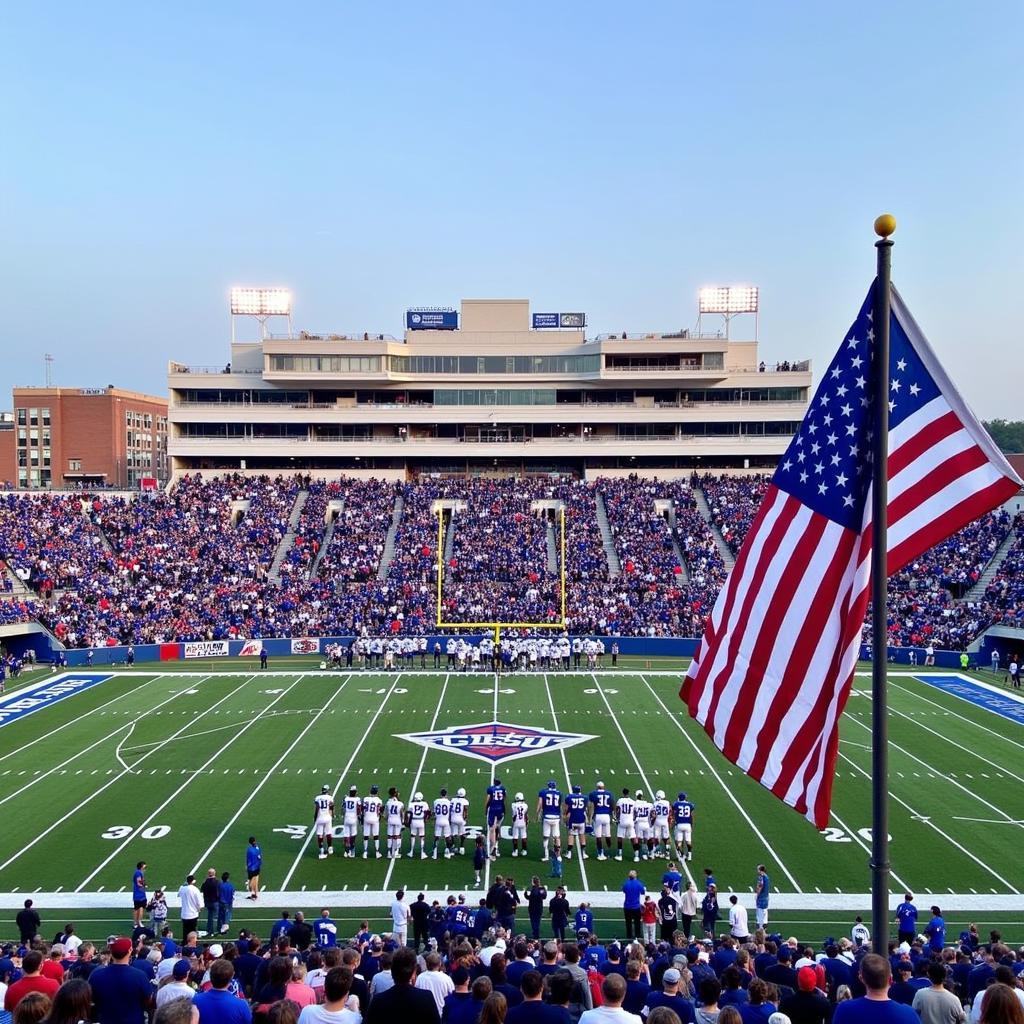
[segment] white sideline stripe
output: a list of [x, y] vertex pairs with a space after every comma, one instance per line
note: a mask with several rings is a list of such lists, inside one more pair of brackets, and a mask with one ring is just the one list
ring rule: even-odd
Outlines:
[[[296, 667], [294, 671], [271, 670], [261, 670], [255, 673], [238, 670], [221, 671], [177, 670], [164, 673], [161, 678], [171, 678], [208, 675], [223, 677], [250, 675], [254, 678], [282, 676], [293, 678], [297, 675], [321, 677], [336, 677], [344, 673], [336, 669], [332, 670], [311, 669], [304, 671]], [[650, 676], [668, 676], [682, 679], [686, 670], [649, 670], [625, 666], [623, 667], [596, 669], [597, 673], [612, 678], [634, 676], [642, 674]], [[490, 670], [483, 670], [449, 673], [441, 669], [415, 669], [401, 669], [399, 677], [454, 675], [458, 677], [483, 676], [490, 678], [494, 673]], [[351, 672], [355, 677], [388, 676], [395, 674], [394, 670], [361, 669]], [[110, 671], [112, 677], [152, 676], [151, 672], [136, 670], [119, 670], [115, 668]], [[501, 674], [500, 679], [507, 680], [518, 677], [529, 678], [540, 673], [515, 671]], [[582, 670], [556, 671], [555, 676], [592, 676], [594, 672]], [[905, 672], [901, 673], [888, 673], [892, 676], [916, 676], [917, 673]], [[99, 674], [109, 674], [93, 667], [92, 672]], [[870, 677], [870, 672], [862, 672], [858, 675]]]
[[[548, 673], [544, 673], [544, 683], [554, 727], [556, 732], [560, 731], [548, 678]], [[576, 845], [577, 860], [581, 871], [582, 882], [584, 891], [589, 890], [589, 884], [586, 871], [585, 861], [582, 856], [583, 847]], [[560, 747], [560, 753], [567, 785], [571, 791], [572, 783], [564, 747]], [[567, 824], [566, 849], [570, 849], [568, 842], [569, 837]], [[542, 823], [542, 837], [541, 841], [543, 850], [543, 820]]]
[[[351, 768], [363, 744], [372, 731], [375, 724], [398, 684], [400, 676], [396, 676], [392, 682], [388, 692], [384, 697], [358, 743], [354, 749], [345, 767], [340, 774], [331, 792], [336, 792], [341, 785], [345, 776]], [[308, 833], [296, 857], [282, 883], [282, 887], [286, 887], [300, 864], [307, 848], [314, 837], [315, 829], [311, 828]]]
[[[609, 717], [616, 727], [622, 740], [623, 744], [633, 761], [644, 782], [649, 794], [653, 797], [655, 790], [652, 786], [631, 745], [627, 739], [617, 717], [612, 710], [606, 694], [597, 681], [596, 675], [590, 674], [607, 709]], [[682, 857], [680, 865], [689, 882], [695, 881], [688, 867], [686, 859]], [[624, 860], [628, 859], [627, 853], [623, 853]], [[610, 839], [609, 841], [609, 854], [611, 850]]]
[[[890, 739], [889, 744], [893, 750], [898, 751], [903, 754], [916, 764], [926, 768], [965, 793], [970, 797], [997, 814], [1001, 814], [1007, 822], [1013, 820], [1012, 815], [990, 803], [983, 797], [971, 790], [965, 785], [939, 769], [934, 767], [922, 758], [910, 753], [904, 746], [894, 742]], [[905, 715], [900, 711], [894, 711], [890, 708], [889, 715], [897, 715], [921, 727], [941, 739], [945, 739], [949, 742], [955, 742], [921, 722], [916, 721], [911, 715]], [[855, 717], [844, 712], [844, 716], [849, 718], [863, 729], [871, 732], [871, 727], [865, 724]], [[961, 744], [955, 744], [963, 750]]]
[[798, 894], [803, 891], [778, 854], [776, 845], [770, 843], [735, 796], [707, 757], [663, 701], [660, 695], [651, 687], [646, 677], [652, 673], [639, 673], [640, 678], [670, 720], [677, 728], [705, 764], [755, 834], [765, 847], [766, 855], [775, 860]]
[[[317, 906], [381, 909], [386, 917], [387, 911], [381, 901], [381, 890], [303, 890], [277, 891], [261, 890], [258, 909], [290, 909], [311, 906], [315, 897]], [[800, 893], [772, 891], [771, 911], [863, 911], [871, 906], [871, 893]], [[946, 912], [1024, 911], [1024, 893], [963, 893], [936, 894]], [[74, 910], [107, 909], [120, 906], [112, 897], [118, 894], [100, 891], [73, 893], [52, 891], [31, 893], [37, 910], [62, 909]], [[583, 898], [594, 908], [621, 911], [622, 897], [620, 892], [575, 892], [568, 890], [567, 895], [571, 903]], [[0, 910], [17, 910], [23, 907], [25, 893], [0, 893]], [[464, 890], [425, 890], [427, 901], [438, 899], [443, 904], [449, 892], [456, 894]], [[740, 902], [752, 910], [755, 897], [753, 893], [736, 892]], [[889, 897], [889, 907], [892, 912], [903, 899], [903, 892], [892, 890]], [[168, 892], [168, 906], [178, 908], [177, 894]], [[480, 889], [469, 893], [479, 895]], [[173, 926], [178, 922], [169, 918]]]
[[[110, 676], [115, 679], [117, 675], [152, 676], [150, 680], [137, 687], [128, 694], [121, 693], [100, 705], [86, 712], [75, 717], [55, 728], [11, 751], [0, 756], [0, 762], [20, 754], [29, 748], [46, 739], [98, 712], [112, 704], [139, 692], [151, 683], [166, 677], [166, 674], [155, 675], [143, 672], [133, 673], [115, 673]], [[212, 673], [198, 673], [194, 675], [204, 676], [208, 679]], [[51, 683], [58, 680], [50, 679]], [[24, 690], [18, 690], [20, 695]], [[111, 734], [110, 738], [117, 732]]]
[[[31, 781], [0, 799], [0, 805], [2, 805], [61, 769], [87, 754], [96, 747], [112, 739], [126, 728], [133, 730], [137, 723], [148, 715], [174, 700], [180, 695], [180, 691], [175, 693], [166, 700], [142, 712], [129, 723], [124, 724], [73, 755], [64, 757], [56, 763], [52, 768], [38, 776], [34, 776]], [[121, 745], [127, 737], [123, 737], [118, 746], [115, 755], [125, 769], [130, 770], [126, 764], [118, 757]], [[87, 713], [72, 721], [78, 721], [88, 716]], [[60, 729], [55, 729], [46, 736], [54, 735]]]
[[[102, 786], [86, 796], [74, 807], [40, 833], [20, 850], [15, 853], [0, 865], [0, 872], [7, 867], [111, 786], [126, 776], [127, 772], [122, 771]], [[136, 762], [136, 766], [148, 757], [179, 736], [201, 719], [242, 689], [246, 684], [243, 680], [241, 684], [165, 739], [160, 747], [155, 747]]]
[[245, 723], [224, 745], [207, 759], [195, 774], [191, 775], [177, 788], [134, 829], [76, 888], [76, 892], [80, 891], [132, 842], [137, 839], [139, 833], [151, 824], [154, 818], [179, 797], [195, 779], [199, 778], [202, 772], [215, 761], [232, 745], [262, 718], [263, 714], [290, 693], [304, 677], [300, 674], [293, 683], [289, 686], [268, 705]]
[[344, 689], [352, 677], [350, 673], [319, 711], [308, 723], [289, 745], [248, 796], [224, 827], [218, 836], [200, 856], [190, 873], [194, 874], [199, 870], [200, 866], [221, 841], [246, 808], [270, 779], [291, 752], [317, 722]]
[[[424, 746], [418, 768], [411, 787], [408, 792], [406, 803], [406, 810], [418, 786], [429, 750], [428, 746]], [[434, 731], [441, 708], [444, 703], [444, 698], [451, 674], [446, 673], [442, 689], [435, 708], [429, 731]], [[390, 891], [390, 882], [397, 860], [390, 858], [381, 891], [386, 892]], [[424, 822], [424, 834], [421, 841], [425, 844], [427, 837], [426, 822]], [[404, 830], [399, 836], [399, 852], [401, 852], [401, 844], [404, 839]], [[421, 844], [421, 852], [425, 847]], [[410, 832], [410, 841], [412, 841]]]
[[[932, 829], [972, 860], [980, 867], [1002, 883], [1014, 894], [1020, 894], [1018, 890], [1008, 881], [1001, 876], [985, 862], [978, 857], [938, 826], [932, 822], [930, 816], [923, 816], [889, 789], [888, 796], [907, 810], [915, 820], [919, 820], [926, 826]], [[845, 761], [866, 778], [870, 780], [872, 776], [858, 764], [840, 750], [837, 755]]]

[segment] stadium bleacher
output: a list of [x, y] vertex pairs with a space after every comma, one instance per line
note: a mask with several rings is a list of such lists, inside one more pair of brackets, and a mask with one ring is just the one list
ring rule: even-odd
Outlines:
[[[436, 620], [437, 500], [457, 501], [443, 591], [445, 621], [552, 621], [560, 615], [560, 577], [548, 567], [548, 521], [537, 511], [539, 501], [560, 504], [566, 515], [566, 599], [570, 629], [581, 634], [698, 636], [727, 573], [713, 531], [737, 552], [769, 482], [762, 476], [665, 481], [634, 478], [600, 478], [594, 481], [535, 479], [425, 479], [401, 484], [367, 479], [331, 481], [227, 475], [213, 478], [183, 477], [169, 493], [136, 498], [80, 494], [7, 494], [0, 501], [0, 557], [31, 595], [0, 593], [0, 623], [39, 619], [70, 647], [237, 637], [423, 632]], [[972, 524], [897, 574], [890, 580], [889, 644], [962, 649], [991, 623], [1019, 624], [1024, 616], [1024, 525], [999, 510]], [[1016, 539], [983, 594], [966, 598], [1012, 530]], [[308, 494], [274, 580], [269, 573], [301, 489]], [[602, 498], [620, 571], [613, 577], [600, 537], [597, 503]], [[383, 580], [377, 579], [398, 497], [403, 501], [392, 555]], [[694, 487], [701, 489], [711, 513], [710, 525], [698, 509]], [[328, 505], [340, 501], [340, 512], [328, 539]]]

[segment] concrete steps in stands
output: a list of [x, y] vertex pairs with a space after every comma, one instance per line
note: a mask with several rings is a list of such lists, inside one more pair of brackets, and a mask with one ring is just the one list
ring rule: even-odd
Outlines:
[[596, 517], [608, 565], [609, 577], [614, 579], [621, 575], [621, 564], [613, 540], [603, 496], [599, 491], [595, 491]]
[[546, 545], [547, 557], [546, 559], [548, 572], [555, 576], [559, 576], [558, 561], [558, 548], [557, 537], [553, 523], [548, 519], [546, 530]]
[[444, 544], [443, 551], [445, 564], [450, 563], [453, 556], [455, 529], [455, 519], [456, 505], [449, 508], [444, 530]]
[[384, 581], [395, 552], [395, 541], [404, 509], [404, 498], [399, 494], [395, 500], [392, 521], [387, 534], [379, 568], [377, 574], [378, 581]]
[[966, 603], [974, 603], [982, 600], [989, 584], [997, 574], [1004, 560], [1018, 538], [1015, 529], [1011, 527], [1007, 535], [985, 567], [977, 582], [959, 601]]
[[699, 486], [692, 488], [699, 512], [708, 524], [713, 538], [725, 565], [729, 571], [734, 567], [736, 559], [715, 523], [706, 496], [701, 488]]
[[287, 531], [280, 541], [271, 564], [269, 575], [270, 581], [276, 583], [280, 582], [280, 567], [294, 543], [296, 532], [301, 514], [309, 495], [308, 490], [303, 489], [298, 492], [289, 517]]

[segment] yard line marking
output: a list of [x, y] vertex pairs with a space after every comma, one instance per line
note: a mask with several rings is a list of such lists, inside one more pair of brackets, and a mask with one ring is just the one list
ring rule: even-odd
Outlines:
[[[909, 694], [917, 700], [922, 701], [947, 712], [950, 715], [1002, 740], [1024, 749], [1024, 743], [1019, 742], [968, 717], [953, 711], [949, 711], [940, 704], [909, 688], [892, 682], [892, 687]], [[943, 693], [969, 704], [973, 707], [979, 707], [959, 695], [943, 689]], [[991, 762], [987, 761], [995, 767], [1002, 767]], [[936, 687], [931, 687], [932, 692]]]
[[[0, 806], [33, 786], [38, 782], [61, 769], [70, 761], [80, 758], [99, 745], [112, 739], [120, 732], [126, 728], [133, 729], [138, 721], [177, 698], [180, 694], [176, 691], [171, 697], [149, 709], [140, 713], [134, 721], [121, 726], [94, 742], [84, 749], [71, 756], [58, 761], [52, 768], [45, 772], [33, 772], [33, 781], [0, 798]], [[88, 713], [79, 717], [76, 721], [86, 718]], [[60, 730], [56, 729], [47, 735], [53, 735]]]
[[[100, 712], [111, 704], [120, 701], [137, 693], [152, 683], [168, 677], [166, 673], [154, 677], [127, 693], [119, 692], [117, 696], [106, 702], [76, 717], [11, 751], [0, 756], [0, 762], [20, 754], [37, 743], [49, 738], [66, 728], [83, 720], [93, 714]], [[120, 730], [116, 730], [104, 739], [112, 738]], [[210, 678], [210, 674], [206, 674], [205, 679]], [[73, 757], [82, 756], [77, 754]]]
[[[624, 745], [632, 758], [641, 777], [652, 798], [655, 791], [651, 785], [637, 757], [609, 703], [607, 696], [597, 680], [596, 674], [591, 673], [591, 677], [608, 710], [609, 717], [617, 728]], [[689, 882], [695, 881], [688, 867], [686, 859], [682, 858], [680, 862]]]
[[[555, 731], [559, 731], [558, 719], [555, 710], [547, 673], [544, 672], [544, 683], [550, 708]], [[577, 844], [576, 850], [579, 866], [581, 871], [583, 891], [589, 891], [589, 886], [584, 859], [582, 855], [583, 847]], [[560, 751], [567, 784], [571, 792], [572, 786], [571, 779], [564, 747]], [[567, 826], [567, 845], [568, 841], [568, 824]]]
[[[888, 790], [889, 797], [905, 808], [908, 812], [948, 841], [987, 872], [1004, 884], [1012, 894], [1020, 894], [1017, 889], [987, 864], [963, 846], [942, 829], [931, 821], [930, 817], [920, 815], [916, 810], [890, 790]], [[872, 779], [870, 774], [840, 750], [837, 755], [846, 761], [866, 779]]]
[[[831, 810], [831, 815], [839, 825], [853, 841], [859, 845], [870, 857], [871, 855], [871, 848], [858, 833], [858, 831], [852, 828], [841, 819], [833, 807]], [[910, 887], [890, 868], [890, 877], [900, 886], [903, 891], [912, 891]]]
[[[446, 673], [442, 689], [435, 708], [429, 731], [433, 731], [436, 727], [437, 719], [441, 708], [444, 703], [444, 698], [451, 674]], [[410, 801], [417, 789], [429, 749], [424, 747], [416, 774], [408, 794]], [[388, 867], [382, 887], [383, 892], [389, 891], [390, 882], [396, 862], [396, 858], [390, 858]], [[426, 837], [426, 825], [424, 821], [424, 841]], [[404, 837], [404, 832], [400, 836], [400, 842]]]
[[298, 735], [289, 745], [240, 806], [216, 838], [200, 856], [191, 870], [192, 875], [198, 871], [202, 863], [218, 845], [245, 809], [252, 801], [296, 746], [316, 723], [343, 690], [353, 676], [349, 674], [316, 715], [312, 718]]
[[[123, 771], [118, 773], [101, 787], [85, 797], [73, 808], [49, 826], [21, 849], [10, 857], [0, 865], [0, 872], [7, 867], [103, 792], [124, 777], [127, 773]], [[195, 721], [212, 711], [246, 686], [247, 681], [256, 676], [249, 676], [246, 680], [204, 711], [196, 718], [186, 723], [163, 741], [163, 744], [143, 756], [137, 764], [154, 753], [186, 731]]]
[[[335, 792], [341, 785], [345, 777], [351, 768], [366, 739], [370, 735], [377, 720], [398, 684], [401, 676], [397, 675], [393, 680], [388, 691], [384, 697], [338, 778], [331, 792]], [[315, 830], [311, 828], [288, 872], [283, 881], [281, 888], [285, 889], [292, 876], [299, 866], [306, 851], [314, 835]]]
[[123, 840], [114, 849], [76, 888], [76, 892], [81, 891], [89, 882], [133, 841], [137, 839], [139, 833], [152, 823], [154, 818], [171, 804], [181, 793], [228, 749], [262, 718], [264, 713], [285, 697], [303, 679], [301, 674], [264, 709], [251, 718], [218, 750], [213, 753], [195, 773], [191, 775], [179, 786], [156, 808]]
[[641, 673], [640, 677], [657, 702], [684, 737], [722, 787], [724, 791], [753, 831], [764, 845], [767, 854], [773, 857], [798, 894], [803, 892], [796, 880], [780, 858], [774, 844], [770, 844], [701, 749], [669, 709], [647, 680], [646, 675]]
[[[1013, 821], [1012, 817], [1001, 809], [959, 782], [954, 775], [944, 773], [936, 769], [938, 776], [949, 782], [954, 786], [995, 812], [1002, 815], [1007, 821]], [[907, 716], [900, 712], [894, 712], [936, 736], [949, 742], [954, 742], [921, 722]], [[913, 754], [905, 748], [889, 740], [889, 746], [901, 752], [923, 767], [926, 766], [924, 760]], [[871, 732], [871, 727], [854, 718], [853, 721], [867, 731]], [[960, 747], [959, 743], [955, 744]]]
[[[492, 854], [490, 847], [490, 839], [487, 826], [487, 820], [485, 811], [484, 824], [484, 840], [487, 855], [485, 859], [485, 870], [483, 888], [485, 893], [489, 891], [490, 885]], [[498, 722], [499, 680], [499, 675], [495, 671], [494, 678], [494, 696], [492, 721]], [[501, 827], [497, 826], [495, 830], [495, 851], [500, 854]], [[496, 774], [496, 764], [492, 762], [489, 770], [490, 786], [494, 786]], [[509, 795], [506, 790], [506, 800]]]
[[1024, 825], [1024, 820], [1010, 819], [1011, 820], [995, 819], [983, 819], [971, 817], [957, 816], [953, 816], [953, 820], [957, 820], [989, 824], [1003, 824]]

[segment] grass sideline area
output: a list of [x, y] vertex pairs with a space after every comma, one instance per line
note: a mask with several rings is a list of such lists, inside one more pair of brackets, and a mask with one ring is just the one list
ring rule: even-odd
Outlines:
[[[148, 861], [147, 881], [174, 893], [188, 871], [229, 870], [242, 887], [246, 837], [256, 833], [264, 850], [263, 900], [237, 908], [235, 924], [270, 925], [280, 907], [317, 913], [324, 902], [353, 927], [366, 914], [382, 929], [385, 894], [404, 884], [411, 892], [463, 891], [473, 900], [469, 860], [317, 860], [310, 832], [312, 799], [324, 781], [336, 788], [398, 785], [406, 801], [417, 788], [430, 801], [440, 786], [465, 786], [478, 824], [491, 766], [447, 750], [427, 749], [400, 737], [406, 733], [493, 721], [591, 737], [570, 748], [499, 764], [496, 771], [512, 792], [522, 789], [531, 808], [548, 777], [589, 790], [600, 776], [610, 789], [685, 790], [696, 804], [694, 878], [708, 865], [716, 872], [722, 905], [733, 890], [749, 904], [756, 863], [766, 862], [775, 886], [773, 927], [813, 939], [848, 933], [856, 912], [867, 913], [870, 800], [870, 679], [859, 676], [842, 724], [832, 824], [820, 834], [721, 757], [678, 701], [681, 660], [620, 657], [620, 667], [595, 673], [461, 674], [415, 670], [391, 673], [320, 671], [318, 658], [273, 660], [267, 672], [239, 658], [94, 670], [111, 678], [0, 728], [0, 809], [6, 823], [0, 845], [0, 932], [5, 935], [24, 896], [40, 893], [40, 911], [55, 933], [67, 920], [94, 939], [130, 923], [128, 888], [136, 860]], [[1024, 938], [1024, 869], [1015, 853], [1024, 816], [1024, 775], [1014, 770], [1024, 740], [1020, 724], [928, 683], [924, 669], [890, 673], [893, 897], [910, 888], [925, 911], [932, 901], [944, 906], [951, 936], [970, 921]], [[571, 903], [592, 895], [602, 934], [615, 935], [619, 886], [632, 862], [598, 861], [563, 863]], [[522, 890], [535, 872], [547, 881], [533, 824], [529, 859], [500, 858], [488, 873], [514, 873]], [[637, 865], [649, 889], [660, 882], [663, 860]], [[49, 677], [48, 668], [24, 674], [18, 687]], [[962, 674], [1000, 689], [990, 672]]]

